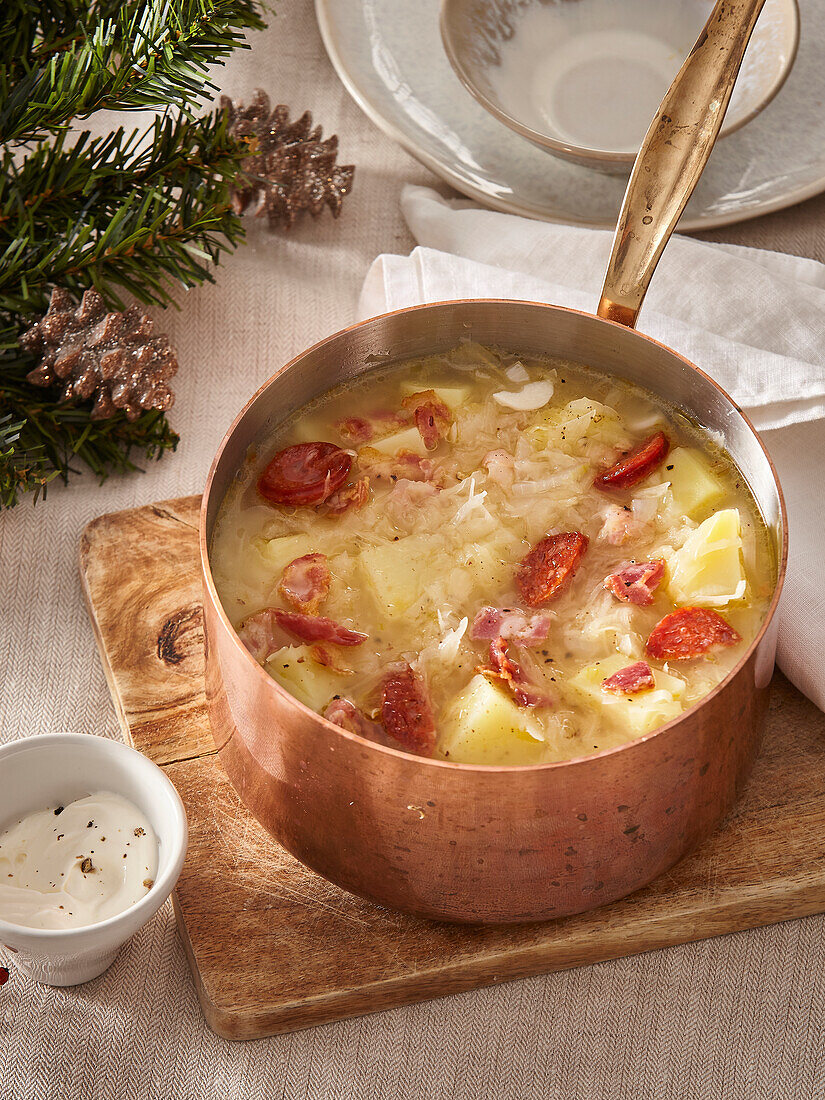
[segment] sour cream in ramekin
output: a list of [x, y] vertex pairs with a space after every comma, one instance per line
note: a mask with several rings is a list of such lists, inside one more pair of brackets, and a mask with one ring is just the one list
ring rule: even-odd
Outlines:
[[24, 816], [0, 834], [0, 917], [21, 926], [44, 929], [73, 928], [94, 924], [123, 912], [145, 895], [154, 883], [158, 861], [158, 841], [146, 815], [123, 796], [103, 790], [64, 805], [60, 803]]

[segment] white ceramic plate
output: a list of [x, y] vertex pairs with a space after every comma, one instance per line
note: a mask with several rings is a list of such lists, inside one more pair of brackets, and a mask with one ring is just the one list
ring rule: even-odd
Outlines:
[[[439, 0], [315, 0], [317, 17], [326, 49], [344, 85], [369, 118], [433, 171], [468, 196], [494, 208], [546, 220], [609, 228], [615, 224], [626, 180], [563, 161], [535, 147], [489, 115], [460, 84], [444, 54], [438, 27]], [[704, 229], [729, 224], [785, 207], [825, 190], [825, 66], [821, 57], [825, 35], [825, 4], [820, 0], [800, 0], [801, 32], [797, 59], [784, 87], [757, 118], [719, 142], [679, 225], [682, 230]]]

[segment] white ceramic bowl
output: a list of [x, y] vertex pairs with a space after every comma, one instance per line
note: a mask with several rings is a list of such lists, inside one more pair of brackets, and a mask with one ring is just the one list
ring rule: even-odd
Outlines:
[[144, 897], [122, 913], [90, 926], [67, 929], [39, 929], [22, 927], [0, 919], [0, 943], [5, 945], [16, 968], [34, 980], [48, 985], [65, 986], [78, 984], [96, 977], [112, 964], [121, 946], [153, 916], [169, 896], [178, 879], [186, 853], [188, 830], [184, 808], [178, 793], [163, 771], [140, 753], [122, 743], [96, 736], [72, 733], [54, 733], [29, 737], [0, 747], [0, 832], [24, 815], [58, 803], [67, 803], [100, 790], [115, 792], [135, 804], [147, 818], [159, 840], [158, 865], [154, 883]]
[[[714, 3], [710, 0], [442, 0], [440, 26], [446, 54], [465, 87], [493, 116], [541, 148], [576, 163], [609, 171], [628, 171], [658, 105], [705, 24]], [[744, 60], [719, 137], [735, 132], [762, 111], [782, 87], [796, 56], [799, 34], [798, 0], [766, 0]]]

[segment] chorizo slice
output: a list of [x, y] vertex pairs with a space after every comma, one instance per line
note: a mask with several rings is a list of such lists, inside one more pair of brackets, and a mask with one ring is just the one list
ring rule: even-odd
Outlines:
[[383, 683], [381, 699], [381, 713], [384, 729], [406, 750], [424, 756], [432, 756], [435, 746], [435, 723], [431, 705], [424, 685], [409, 665], [405, 665], [387, 676]]
[[348, 476], [352, 463], [352, 457], [335, 444], [319, 441], [293, 445], [276, 453], [266, 467], [258, 482], [258, 490], [263, 497], [273, 503], [293, 506], [322, 503], [342, 486]]
[[715, 649], [733, 646], [742, 640], [740, 634], [715, 610], [696, 607], [683, 607], [665, 616], [653, 629], [646, 643], [645, 651], [649, 656], [662, 660], [691, 660], [702, 656]]
[[589, 539], [580, 532], [565, 532], [543, 537], [521, 561], [516, 574], [516, 584], [525, 601], [532, 607], [540, 606], [558, 595], [573, 577], [589, 544]]
[[670, 448], [670, 443], [666, 435], [661, 431], [654, 434], [612, 466], [598, 475], [594, 481], [594, 486], [603, 491], [623, 490], [632, 487], [648, 476], [666, 457]]

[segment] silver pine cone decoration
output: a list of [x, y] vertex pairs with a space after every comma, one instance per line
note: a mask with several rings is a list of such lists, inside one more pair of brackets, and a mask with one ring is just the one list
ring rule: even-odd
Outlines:
[[26, 376], [31, 385], [46, 387], [60, 384], [63, 388], [61, 402], [95, 399], [91, 419], [107, 419], [122, 409], [131, 422], [150, 409], [167, 410], [174, 404], [174, 395], [168, 383], [179, 367], [175, 352], [166, 335], [154, 333], [154, 322], [134, 305], [123, 312], [107, 312], [103, 298], [96, 289], [86, 290], [78, 307], [67, 290], [56, 288], [52, 293], [47, 314], [19, 337], [23, 350], [41, 354], [41, 363]]
[[250, 106], [234, 105], [229, 97], [221, 97], [221, 107], [227, 111], [231, 136], [248, 144], [250, 154], [241, 161], [241, 174], [231, 191], [234, 210], [240, 215], [254, 202], [256, 216], [267, 216], [271, 227], [280, 225], [291, 226], [300, 212], [307, 211], [317, 218], [327, 206], [336, 218], [340, 215], [343, 197], [352, 189], [354, 165], [337, 165], [338, 140], [335, 134], [323, 141], [321, 127], [312, 128], [312, 115], [308, 111], [290, 123], [288, 106], [280, 105], [271, 110], [269, 96], [259, 89], [254, 92]]

